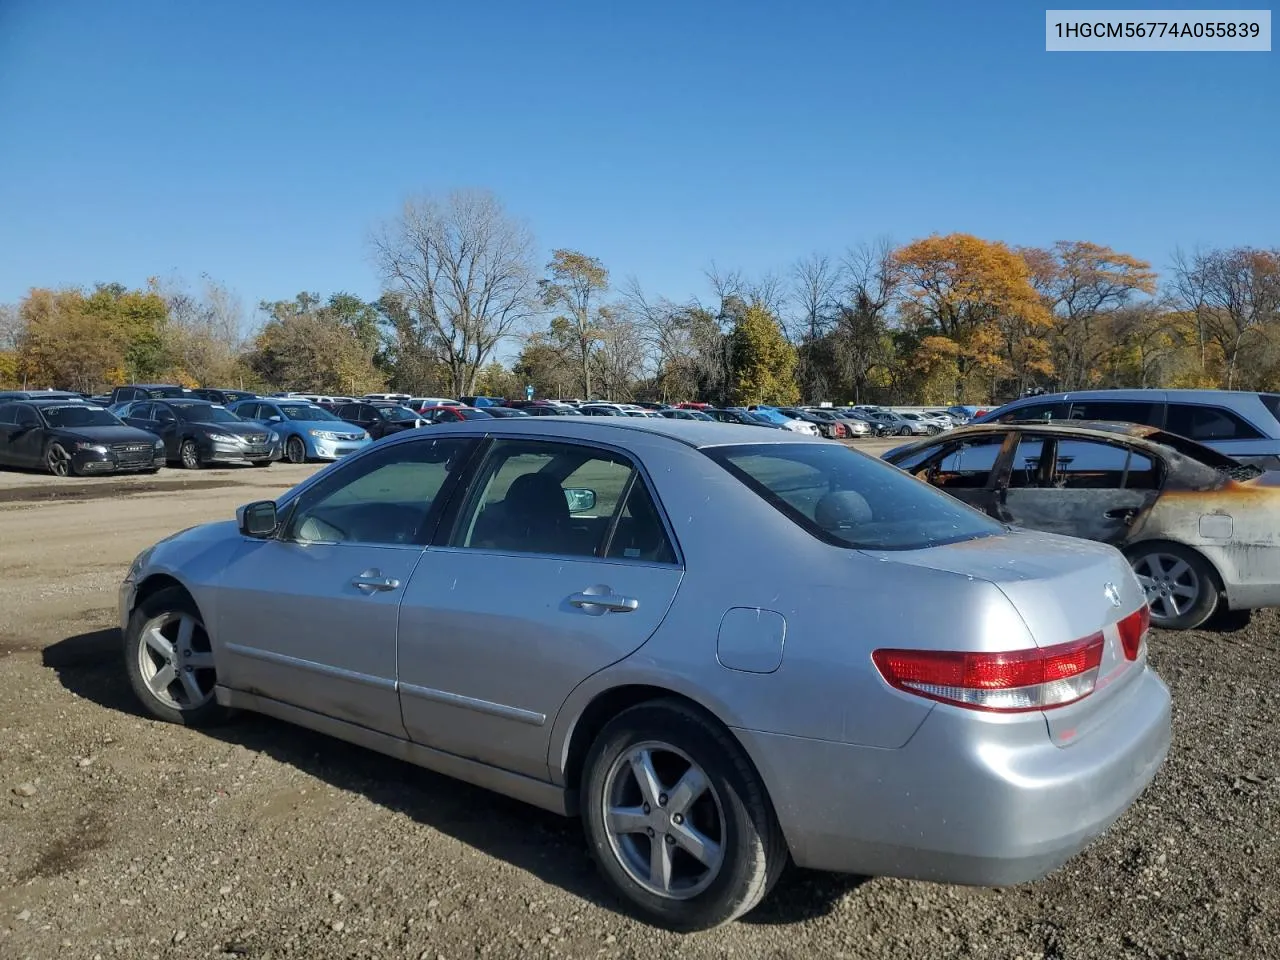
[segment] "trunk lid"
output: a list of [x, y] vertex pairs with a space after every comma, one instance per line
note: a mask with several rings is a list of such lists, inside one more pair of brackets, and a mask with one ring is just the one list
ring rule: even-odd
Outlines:
[[1075, 538], [1020, 530], [1001, 535], [914, 551], [863, 551], [878, 559], [944, 571], [993, 584], [1009, 599], [1025, 623], [1039, 648], [1077, 641], [1102, 631], [1105, 643], [1094, 692], [1075, 704], [1044, 711], [1052, 739], [1064, 747], [1104, 721], [1119, 694], [1139, 677], [1147, 659], [1145, 641], [1136, 660], [1126, 659], [1118, 628], [1119, 621], [1146, 604], [1145, 595], [1124, 556], [1111, 546]]

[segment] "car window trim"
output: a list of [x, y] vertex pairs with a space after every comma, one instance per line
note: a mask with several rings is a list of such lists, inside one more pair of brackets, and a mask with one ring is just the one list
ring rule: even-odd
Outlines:
[[[448, 477], [432, 502], [426, 519], [414, 542], [405, 544], [389, 544], [372, 541], [353, 540], [337, 541], [302, 541], [284, 535], [292, 526], [296, 512], [305, 508], [304, 503], [310, 494], [330, 480], [336, 480], [356, 467], [365, 456], [353, 457], [341, 462], [341, 468], [325, 476], [320, 482], [309, 484], [287, 502], [276, 533], [270, 540], [278, 542], [298, 545], [355, 546], [423, 551], [431, 545], [441, 518], [448, 508], [463, 477], [474, 467], [476, 451], [482, 444], [475, 441], [484, 439], [471, 436], [456, 436], [443, 439], [471, 442], [473, 446], [461, 468]], [[377, 452], [396, 450], [402, 446], [408, 448], [419, 442], [437, 442], [440, 437], [416, 437], [402, 444], [395, 444], [377, 448]], [[339, 484], [332, 489], [340, 489], [346, 484]]]
[[[467, 477], [468, 489], [455, 495], [458, 502], [448, 525], [443, 523], [437, 524], [437, 534], [431, 544], [431, 549], [448, 552], [562, 560], [638, 564], [666, 569], [685, 567], [684, 555], [666, 510], [644, 465], [632, 452], [606, 442], [540, 434], [529, 434], [497, 436], [485, 433], [484, 455], [473, 458], [472, 469]], [[638, 559], [496, 550], [454, 546], [459, 526], [475, 496], [479, 495], [477, 480], [482, 475], [494, 448], [500, 441], [553, 443], [607, 451], [623, 458], [631, 465], [632, 477], [639, 476], [644, 483], [656, 510], [675, 559], [670, 563]]]

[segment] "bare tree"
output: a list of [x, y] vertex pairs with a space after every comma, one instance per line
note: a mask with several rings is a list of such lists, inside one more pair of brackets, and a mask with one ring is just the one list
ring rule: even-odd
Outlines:
[[406, 201], [399, 217], [383, 225], [371, 240], [374, 258], [388, 293], [396, 295], [410, 323], [434, 342], [453, 381], [454, 396], [472, 392], [478, 374], [499, 344], [534, 313], [536, 289], [532, 257], [533, 241], [526, 227], [508, 215], [499, 200], [488, 191], [455, 191], [441, 201], [425, 195]]
[[206, 274], [202, 274], [200, 288], [193, 293], [180, 278], [173, 278], [164, 283], [154, 282], [154, 286], [164, 299], [168, 308], [168, 345], [171, 355], [178, 360], [184, 370], [203, 385], [221, 384], [230, 376], [244, 342], [245, 312], [242, 300], [236, 293]]
[[0, 351], [11, 351], [16, 350], [19, 344], [24, 326], [18, 304], [0, 304]]
[[581, 373], [584, 400], [592, 397], [592, 356], [600, 339], [601, 310], [596, 301], [609, 288], [609, 273], [599, 259], [574, 250], [556, 249], [547, 267], [550, 277], [539, 282], [544, 307], [566, 311], [552, 320], [552, 335], [575, 356]]
[[1197, 252], [1190, 257], [1175, 252], [1173, 271], [1175, 288], [1184, 309], [1194, 313], [1203, 341], [1214, 344], [1221, 350], [1225, 371], [1225, 385], [1228, 390], [1235, 387], [1242, 350], [1253, 338], [1274, 328], [1280, 318], [1280, 251], [1237, 248]]
[[901, 286], [901, 273], [893, 255], [894, 245], [891, 239], [885, 237], [849, 249], [843, 258], [841, 306], [837, 319], [836, 336], [836, 354], [845, 374], [852, 383], [855, 402], [861, 402], [867, 390], [872, 370], [886, 359], [885, 337], [888, 332], [888, 314]]
[[693, 347], [689, 319], [689, 308], [664, 298], [652, 300], [647, 297], [636, 278], [631, 277], [622, 290], [623, 303], [646, 347], [647, 359], [651, 364], [653, 377], [664, 399], [677, 395], [684, 396], [691, 395], [696, 386], [696, 379], [692, 376], [693, 360]]
[[607, 398], [616, 400], [631, 399], [633, 385], [642, 375], [646, 347], [639, 326], [627, 313], [625, 306], [601, 308], [597, 333], [599, 346], [592, 357]]

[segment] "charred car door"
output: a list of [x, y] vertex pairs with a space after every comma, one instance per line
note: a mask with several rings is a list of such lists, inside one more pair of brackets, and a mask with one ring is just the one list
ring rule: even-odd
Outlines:
[[899, 462], [901, 468], [971, 506], [990, 514], [995, 515], [996, 480], [1000, 475], [1001, 453], [1006, 443], [1006, 433], [998, 432], [941, 444], [930, 449], [929, 456], [912, 458]]
[[1162, 481], [1163, 464], [1125, 443], [1047, 435], [1023, 434], [1017, 441], [1005, 486], [998, 492], [998, 519], [1026, 528], [1116, 544], [1126, 540], [1134, 523], [1157, 499]]

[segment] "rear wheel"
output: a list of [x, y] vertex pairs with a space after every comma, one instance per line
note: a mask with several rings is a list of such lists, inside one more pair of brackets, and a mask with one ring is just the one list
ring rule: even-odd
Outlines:
[[1194, 629], [1204, 624], [1214, 613], [1218, 606], [1221, 590], [1216, 572], [1204, 558], [1194, 551], [1175, 543], [1155, 543], [1135, 547], [1128, 552], [1130, 563], [1145, 592], [1151, 611], [1151, 624], [1159, 628], [1181, 630]]
[[601, 868], [619, 892], [649, 920], [669, 928], [686, 931], [712, 928], [748, 912], [767, 894], [788, 860], [787, 850], [764, 787], [739, 745], [728, 732], [681, 702], [664, 700], [645, 703], [624, 711], [605, 726], [593, 746], [586, 763], [582, 788], [584, 825], [590, 847]]

